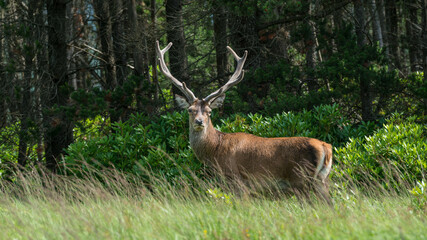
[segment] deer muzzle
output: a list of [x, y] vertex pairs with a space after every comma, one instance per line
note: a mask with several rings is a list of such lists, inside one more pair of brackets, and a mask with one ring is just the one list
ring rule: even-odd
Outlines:
[[199, 119], [196, 118], [194, 121], [193, 127], [195, 129], [193, 130], [200, 131], [204, 128], [204, 125], [203, 120]]

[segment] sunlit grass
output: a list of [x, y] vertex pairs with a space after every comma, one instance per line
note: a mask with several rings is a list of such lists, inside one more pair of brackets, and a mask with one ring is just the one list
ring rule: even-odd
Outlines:
[[351, 188], [332, 187], [334, 202], [333, 208], [316, 201], [310, 203], [302, 202], [295, 197], [272, 198], [266, 197], [255, 197], [245, 194], [234, 194], [222, 183], [196, 183], [197, 187], [183, 181], [179, 187], [173, 187], [158, 178], [155, 185], [147, 186], [136, 178], [130, 179], [114, 171], [98, 174], [81, 179], [68, 176], [54, 176], [34, 172], [19, 175], [14, 185], [3, 181], [0, 185], [0, 239], [427, 239], [427, 219], [425, 210], [413, 208], [413, 196], [403, 191], [398, 194], [370, 190], [368, 194]]

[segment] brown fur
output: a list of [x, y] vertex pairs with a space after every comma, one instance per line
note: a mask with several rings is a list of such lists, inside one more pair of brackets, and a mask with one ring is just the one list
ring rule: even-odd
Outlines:
[[[271, 177], [278, 180], [282, 180], [288, 183], [299, 191], [305, 191], [307, 185], [309, 180], [322, 196], [329, 202], [329, 198], [327, 178], [329, 174], [332, 158], [332, 146], [322, 141], [316, 139], [304, 137], [292, 137], [266, 138], [244, 133], [224, 133], [215, 129], [210, 119], [209, 113], [211, 110], [208, 105], [201, 100], [198, 100], [190, 106], [191, 111], [189, 119], [190, 123], [190, 144], [198, 159], [212, 166], [218, 167], [221, 172], [230, 177], [245, 178], [251, 177], [255, 178]], [[203, 121], [203, 129], [197, 132], [194, 127], [196, 118]]]

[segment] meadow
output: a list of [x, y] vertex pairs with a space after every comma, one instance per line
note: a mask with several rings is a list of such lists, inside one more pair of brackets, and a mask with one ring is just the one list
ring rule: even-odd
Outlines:
[[424, 192], [418, 196], [416, 192], [425, 191], [421, 183], [417, 188], [392, 191], [381, 188], [381, 184], [370, 183], [362, 187], [345, 180], [333, 183], [331, 189], [334, 205], [329, 206], [312, 198], [309, 202], [294, 196], [285, 195], [273, 197], [265, 195], [255, 195], [252, 188], [237, 192], [225, 181], [205, 181], [189, 182], [183, 179], [176, 186], [163, 179], [152, 176], [152, 185], [148, 185], [138, 178], [123, 174], [116, 170], [95, 171], [83, 177], [53, 175], [39, 169], [18, 172], [14, 183], [1, 182], [0, 215], [0, 239], [427, 239], [427, 211]]

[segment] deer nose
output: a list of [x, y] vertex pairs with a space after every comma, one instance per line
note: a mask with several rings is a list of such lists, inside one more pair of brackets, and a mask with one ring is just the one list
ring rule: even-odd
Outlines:
[[200, 125], [204, 124], [203, 123], [203, 121], [199, 119], [195, 119], [195, 124]]

